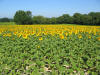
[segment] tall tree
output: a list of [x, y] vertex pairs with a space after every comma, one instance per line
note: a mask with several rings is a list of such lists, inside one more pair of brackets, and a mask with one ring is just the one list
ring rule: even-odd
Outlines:
[[51, 17], [53, 18], [50, 18], [50, 24], [56, 24], [56, 20], [57, 21], [55, 17]]
[[76, 13], [73, 15], [74, 21], [74, 23], [77, 24], [81, 24], [81, 18], [82, 14], [78, 13]]
[[45, 24], [46, 22], [46, 18], [42, 16], [34, 16], [33, 19], [33, 23], [36, 24]]
[[81, 17], [80, 21], [81, 19], [80, 23], [86, 25], [91, 25], [92, 23], [92, 17], [86, 14], [82, 14], [84, 15], [81, 15]]
[[28, 24], [32, 24], [32, 19], [31, 12], [30, 11], [26, 11], [26, 12], [22, 10], [20, 10], [16, 12], [14, 18], [14, 22], [15, 20], [16, 24], [25, 24], [23, 25]]
[[90, 15], [92, 18], [92, 24], [96, 24], [94, 25], [100, 24], [100, 12], [91, 12], [87, 15]]

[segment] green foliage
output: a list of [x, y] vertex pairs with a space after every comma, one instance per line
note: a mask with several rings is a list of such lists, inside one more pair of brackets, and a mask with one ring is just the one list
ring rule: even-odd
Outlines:
[[30, 11], [25, 11], [27, 12], [20, 10], [16, 12], [14, 18], [14, 22], [16, 22], [16, 24], [23, 24], [21, 25], [30, 24], [73, 24], [88, 25], [100, 25], [100, 12], [91, 12], [88, 14], [84, 14], [76, 13], [72, 16], [71, 16], [68, 14], [64, 14], [61, 16], [57, 17], [53, 17], [49, 18], [42, 16], [33, 16], [32, 18], [32, 15]]
[[0, 18], [0, 22], [12, 22], [14, 20], [9, 18], [4, 17], [6, 18]]
[[88, 14], [84, 14], [76, 13], [73, 15], [74, 23], [77, 24], [90, 25], [100, 25], [100, 12], [91, 12]]
[[36, 24], [45, 24], [46, 22], [46, 18], [42, 16], [34, 16], [33, 19], [33, 23]]
[[81, 14], [80, 13], [76, 13], [73, 15], [74, 19], [74, 23], [77, 24], [81, 24]]
[[48, 25], [49, 24], [57, 24], [57, 19], [54, 17], [50, 18]]
[[60, 40], [59, 35], [52, 36], [50, 35], [42, 35], [43, 40], [40, 41], [38, 40], [40, 36], [37, 36], [37, 37], [34, 35], [30, 36], [29, 39], [25, 39], [22, 37], [18, 37], [14, 35], [13, 35], [10, 37], [2, 37], [4, 36], [0, 35], [0, 74], [5, 75], [24, 75], [22, 74], [29, 75], [35, 75], [33, 74], [40, 75], [46, 75], [44, 74], [51, 75], [61, 75], [79, 74], [84, 75], [85, 73], [93, 75], [97, 75], [100, 74], [100, 50], [100, 46], [99, 48], [100, 41], [97, 40], [98, 35], [94, 36], [96, 35], [91, 34], [92, 36], [92, 38], [90, 39], [85, 35], [89, 35], [86, 33], [81, 33], [83, 38], [79, 39], [78, 36], [73, 33], [72, 35], [68, 36], [67, 35], [67, 40], [65, 39], [61, 39]]
[[92, 23], [92, 16], [90, 16], [85, 14], [81, 16], [81, 23], [79, 24], [87, 25], [91, 25]]
[[33, 16], [32, 18], [32, 14], [31, 11], [27, 11], [19, 10], [18, 12], [17, 10], [14, 16], [14, 19], [6, 18], [7, 17], [1, 18], [0, 17], [0, 22], [3, 22], [1, 23], [0, 24], [1, 26], [1, 24], [5, 25], [6, 25], [5, 22], [8, 23], [8, 22], [12, 24], [11, 22], [16, 22], [13, 24], [17, 23], [15, 24], [23, 25], [38, 24], [72, 24], [87, 25], [100, 25], [100, 12], [91, 12], [88, 14], [83, 14], [77, 13], [73, 14], [73, 16], [68, 15], [70, 14], [64, 14], [61, 16], [57, 17], [53, 17], [49, 18], [42, 16]]
[[72, 17], [70, 15], [66, 14], [63, 15], [57, 18], [57, 22], [61, 24], [69, 24], [73, 23]]
[[27, 12], [20, 10], [16, 12], [14, 18], [14, 22], [15, 20], [16, 24], [20, 24], [18, 25], [22, 24], [23, 25], [28, 24], [32, 24], [32, 15], [30, 11], [25, 11]]
[[92, 18], [92, 24], [96, 25], [100, 25], [100, 12], [91, 12], [87, 15], [90, 15]]

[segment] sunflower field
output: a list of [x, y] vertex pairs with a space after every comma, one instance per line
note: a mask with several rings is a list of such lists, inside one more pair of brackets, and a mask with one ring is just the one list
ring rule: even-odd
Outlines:
[[99, 75], [100, 73], [100, 26], [87, 26], [69, 25], [0, 25], [0, 75]]

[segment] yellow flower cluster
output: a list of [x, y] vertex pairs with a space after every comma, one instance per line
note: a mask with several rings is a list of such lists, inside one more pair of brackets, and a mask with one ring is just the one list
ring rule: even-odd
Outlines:
[[[18, 37], [23, 36], [23, 38], [27, 38], [29, 35], [33, 35], [36, 34], [36, 36], [40, 36], [42, 34], [46, 35], [49, 34], [53, 35], [58, 34], [59, 34], [61, 39], [64, 39], [64, 35], [65, 36], [71, 35], [73, 33], [77, 34], [81, 32], [85, 33], [84, 32], [92, 33], [96, 35], [97, 31], [100, 36], [100, 26], [86, 26], [72, 25], [5, 25], [7, 26], [3, 25], [0, 25], [0, 34], [3, 32], [8, 31], [12, 31], [14, 34], [20, 36]], [[80, 35], [77, 37], [82, 38], [82, 36]], [[44, 40], [41, 38], [39, 38], [39, 40]], [[10, 34], [7, 34], [7, 36], [10, 36]], [[91, 36], [88, 36], [88, 38], [91, 38]], [[5, 34], [4, 36], [6, 36]], [[65, 35], [64, 34], [65, 32]]]

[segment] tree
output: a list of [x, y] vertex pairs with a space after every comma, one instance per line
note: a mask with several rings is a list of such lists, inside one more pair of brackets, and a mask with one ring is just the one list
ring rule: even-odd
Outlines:
[[73, 16], [72, 18], [69, 14], [65, 14], [57, 18], [57, 23], [60, 24], [58, 23], [63, 24], [69, 24], [73, 23]]
[[16, 24], [24, 24], [22, 25], [28, 24], [32, 24], [32, 16], [31, 11], [25, 11], [27, 12], [20, 10], [16, 12], [14, 18], [14, 22], [15, 20]]
[[[32, 14], [31, 11], [26, 11], [20, 10], [16, 12], [14, 18], [14, 20], [17, 24], [77, 24], [92, 25], [100, 25], [100, 12], [91, 12], [88, 14], [84, 14], [76, 13], [72, 16], [71, 16], [68, 14], [63, 14], [63, 15], [56, 18], [56, 17], [49, 18], [42, 16], [33, 16], [32, 18]], [[0, 21], [5, 21], [3, 22], [7, 21], [5, 22], [10, 21], [14, 21], [12, 19], [7, 20], [9, 19], [5, 18], [2, 18], [4, 19], [0, 19]]]
[[56, 24], [57, 20], [55, 17], [51, 17], [53, 18], [50, 18], [50, 24]]
[[61, 17], [63, 17], [63, 23], [66, 24], [70, 23], [70, 18], [69, 14], [65, 14]]
[[63, 24], [64, 20], [64, 17], [63, 16], [59, 16], [57, 19], [57, 24]]
[[51, 24], [51, 18], [46, 18], [46, 20], [45, 24]]
[[69, 18], [69, 24], [73, 24], [74, 23], [74, 19], [71, 15]]
[[10, 22], [10, 19], [8, 18], [2, 18], [1, 17], [0, 22]]
[[88, 15], [92, 17], [92, 23], [93, 25], [97, 25], [98, 24], [99, 26], [100, 22], [100, 12], [90, 12]]
[[77, 24], [81, 24], [81, 18], [82, 14], [78, 13], [76, 13], [73, 15], [74, 21], [74, 23]]
[[46, 18], [42, 16], [34, 16], [33, 19], [33, 23], [36, 24], [46, 24]]
[[80, 21], [81, 19], [80, 23], [84, 25], [91, 25], [92, 23], [92, 17], [86, 14], [82, 15], [81, 14], [81, 18]]

